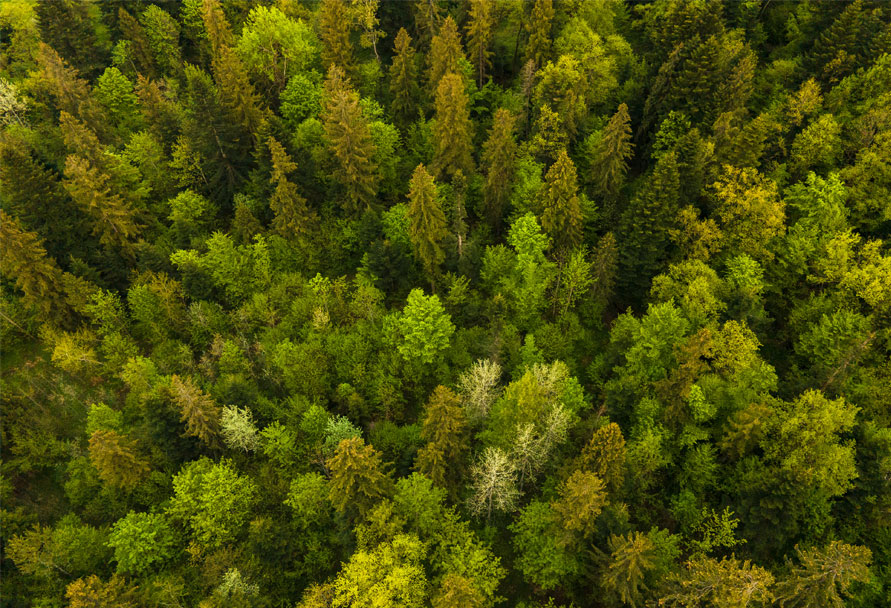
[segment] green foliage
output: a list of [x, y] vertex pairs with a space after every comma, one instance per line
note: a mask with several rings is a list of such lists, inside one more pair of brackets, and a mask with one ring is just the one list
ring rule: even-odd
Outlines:
[[448, 346], [455, 329], [450, 317], [443, 307], [437, 295], [425, 296], [421, 289], [414, 289], [409, 293], [403, 313], [396, 319], [396, 326], [401, 339], [397, 350], [407, 362], [432, 363]]
[[177, 545], [177, 536], [162, 514], [138, 513], [132, 511], [115, 523], [109, 536], [108, 544], [113, 549], [118, 572], [125, 574], [141, 574], [158, 567], [175, 556]]

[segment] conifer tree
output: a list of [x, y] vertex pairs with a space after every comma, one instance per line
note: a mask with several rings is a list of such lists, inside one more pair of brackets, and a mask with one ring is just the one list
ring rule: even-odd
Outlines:
[[44, 43], [40, 43], [37, 55], [38, 64], [41, 69], [40, 74], [43, 82], [56, 101], [57, 107], [61, 110], [78, 117], [89, 125], [96, 133], [104, 133], [105, 118], [100, 106], [90, 94], [89, 86], [86, 81], [80, 78], [76, 70], [68, 66], [55, 50]]
[[440, 203], [433, 178], [422, 164], [417, 166], [410, 182], [408, 215], [409, 225], [409, 235], [415, 254], [424, 267], [431, 281], [438, 271], [438, 266], [444, 260], [443, 240], [448, 234], [446, 218]]
[[181, 378], [177, 375], [173, 375], [170, 380], [171, 396], [181, 415], [181, 419], [186, 425], [186, 434], [196, 437], [210, 447], [217, 447], [219, 443], [219, 438], [221, 410], [214, 402], [210, 396], [199, 388], [191, 377]]
[[796, 545], [795, 549], [800, 565], [792, 567], [789, 576], [778, 583], [776, 592], [778, 604], [783, 608], [842, 608], [846, 605], [842, 597], [847, 596], [852, 583], [870, 581], [869, 567], [872, 556], [870, 549], [833, 540], [829, 545], [822, 549], [815, 548], [801, 549]]
[[552, 509], [561, 522], [564, 529], [573, 532], [577, 532], [584, 536], [589, 536], [594, 532], [596, 520], [606, 502], [605, 486], [600, 477], [589, 471], [576, 470], [561, 486], [559, 492], [559, 499], [551, 504]]
[[40, 239], [35, 233], [27, 231], [16, 218], [10, 216], [0, 208], [0, 270], [6, 279], [15, 282], [16, 287], [22, 291], [26, 303], [40, 310], [44, 315], [57, 314], [63, 309], [64, 294], [61, 271], [53, 259], [48, 257]]
[[456, 24], [452, 17], [448, 16], [443, 22], [438, 32], [431, 41], [428, 75], [428, 87], [431, 92], [437, 92], [441, 80], [448, 74], [460, 73], [459, 60], [464, 57], [460, 35]]
[[542, 227], [551, 238], [557, 250], [564, 254], [581, 244], [583, 219], [580, 199], [578, 195], [576, 167], [564, 149], [559, 154], [556, 161], [547, 172], [542, 203]]
[[352, 437], [341, 441], [332, 457], [328, 460], [327, 465], [331, 474], [329, 486], [329, 499], [337, 511], [363, 517], [382, 499], [388, 496], [392, 490], [392, 481], [384, 472], [381, 454], [370, 445], [366, 445], [361, 437]]
[[551, 26], [555, 13], [552, 0], [536, 0], [529, 20], [526, 24], [526, 28], [529, 34], [529, 38], [526, 45], [526, 59], [534, 62], [535, 67], [543, 65], [550, 55], [551, 47]]
[[486, 214], [491, 226], [497, 233], [500, 229], [502, 214], [510, 195], [515, 169], [517, 148], [514, 136], [515, 117], [508, 109], [500, 108], [495, 113], [492, 127], [489, 132], [488, 138], [483, 147], [482, 158], [482, 164], [486, 171], [486, 180], [484, 186], [484, 201]]
[[69, 155], [66, 160], [64, 186], [73, 200], [92, 218], [94, 226], [93, 233], [99, 235], [102, 244], [118, 248], [127, 253], [132, 251], [134, 239], [140, 234], [141, 228], [131, 207], [113, 188], [108, 175], [91, 166], [88, 160], [76, 155]]
[[138, 456], [134, 444], [126, 437], [113, 430], [97, 430], [92, 433], [89, 442], [89, 449], [90, 459], [97, 470], [102, 480], [114, 486], [129, 489], [138, 484], [149, 470], [148, 463]]
[[610, 561], [602, 576], [602, 584], [605, 589], [618, 597], [623, 604], [633, 606], [638, 606], [644, 589], [644, 578], [648, 571], [653, 568], [657, 556], [654, 544], [645, 534], [636, 531], [626, 535], [611, 535], [609, 541]]
[[118, 23], [122, 33], [130, 44], [130, 55], [134, 63], [133, 70], [147, 78], [153, 78], [157, 76], [156, 69], [151, 50], [144, 28], [122, 5], [118, 10]]
[[346, 190], [348, 208], [355, 211], [372, 205], [377, 191], [377, 167], [374, 161], [375, 146], [372, 140], [367, 121], [361, 111], [358, 94], [350, 88], [345, 79], [343, 71], [337, 67], [331, 67], [325, 85], [325, 95], [322, 117], [326, 137], [337, 161], [337, 177]]
[[443, 8], [440, 4], [439, 0], [415, 0], [413, 8], [415, 31], [417, 35], [419, 44], [421, 48], [428, 48], [433, 38], [440, 29], [443, 19]]
[[631, 139], [630, 119], [627, 105], [623, 102], [611, 118], [606, 127], [592, 163], [592, 178], [599, 191], [607, 195], [616, 196], [623, 183], [628, 167], [628, 161], [632, 155], [633, 146]]
[[419, 472], [431, 479], [435, 485], [447, 489], [452, 496], [456, 496], [463, 469], [462, 462], [467, 446], [467, 432], [465, 416], [458, 397], [452, 390], [440, 385], [435, 390], [428, 401], [421, 436], [427, 443], [418, 453], [416, 463]]
[[221, 6], [219, 0], [203, 0], [203, 17], [208, 36], [211, 42], [213, 73], [221, 102], [225, 105], [252, 136], [256, 137], [265, 118], [259, 98], [254, 89], [245, 67], [233, 50], [234, 38]]
[[473, 171], [472, 148], [472, 124], [470, 118], [469, 101], [462, 78], [456, 74], [448, 74], [442, 78], [437, 88], [435, 101], [436, 123], [434, 129], [434, 175], [441, 177], [454, 174], [459, 169], [469, 176]]
[[612, 492], [621, 487], [624, 478], [626, 454], [625, 441], [620, 426], [615, 423], [609, 423], [595, 431], [591, 439], [583, 450], [581, 462], [583, 467], [594, 472], [607, 483]]
[[319, 37], [322, 42], [322, 61], [323, 67], [327, 72], [334, 66], [338, 67], [346, 74], [352, 76], [355, 70], [355, 63], [352, 46], [350, 41], [351, 23], [348, 12], [348, 8], [344, 0], [322, 0], [319, 13]]
[[315, 213], [308, 208], [306, 199], [299, 195], [296, 185], [287, 178], [288, 174], [296, 170], [297, 166], [291, 159], [281, 144], [274, 138], [270, 136], [268, 140], [268, 145], [271, 154], [273, 167], [270, 182], [276, 187], [270, 200], [270, 208], [274, 211], [273, 227], [283, 238], [298, 238], [306, 235], [316, 220]]
[[493, 35], [493, 28], [495, 24], [494, 3], [490, 0], [470, 0], [469, 21], [465, 27], [468, 39], [467, 44], [468, 52], [477, 74], [478, 87], [482, 89], [487, 68], [491, 67], [491, 52], [489, 48], [491, 44]]
[[405, 124], [414, 117], [416, 103], [419, 89], [417, 79], [417, 67], [415, 61], [415, 51], [411, 44], [411, 38], [404, 28], [400, 28], [395, 39], [394, 48], [395, 54], [389, 69], [390, 90], [392, 95], [391, 110], [394, 116]]
[[108, 45], [98, 37], [98, 16], [94, 10], [98, 3], [93, 0], [78, 1], [74, 0], [60, 0], [55, 2], [35, 3], [33, 10], [38, 22], [42, 40], [54, 48], [81, 73], [91, 78], [95, 77], [108, 62], [107, 57]]

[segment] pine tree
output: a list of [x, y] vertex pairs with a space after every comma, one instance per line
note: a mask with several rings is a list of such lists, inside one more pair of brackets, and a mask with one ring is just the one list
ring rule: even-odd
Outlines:
[[596, 186], [604, 195], [616, 196], [623, 183], [628, 167], [628, 161], [632, 155], [632, 150], [630, 120], [627, 105], [623, 102], [605, 127], [604, 132], [595, 156], [592, 162], [592, 178]]
[[381, 454], [370, 445], [366, 445], [361, 437], [352, 437], [341, 441], [332, 457], [328, 460], [327, 465], [331, 474], [329, 486], [329, 499], [337, 511], [363, 517], [382, 499], [388, 496], [392, 490], [392, 481], [384, 472]]
[[550, 56], [551, 46], [551, 26], [555, 13], [552, 0], [536, 0], [529, 20], [525, 26], [530, 35], [526, 45], [526, 59], [533, 61], [536, 66], [542, 66]]
[[564, 148], [559, 154], [556, 161], [546, 173], [542, 209], [542, 227], [551, 238], [557, 250], [564, 254], [581, 244], [583, 219], [580, 199], [578, 195], [577, 175], [575, 166]]
[[491, 67], [491, 52], [489, 48], [491, 44], [493, 35], [493, 28], [495, 24], [494, 5], [493, 0], [470, 0], [469, 21], [465, 29], [468, 37], [467, 48], [478, 77], [478, 87], [482, 89], [487, 68]]
[[473, 174], [472, 145], [472, 123], [470, 119], [469, 102], [462, 78], [456, 74], [448, 74], [442, 78], [436, 91], [435, 105], [436, 121], [434, 129], [434, 174], [438, 177], [453, 175], [459, 168], [466, 175]]
[[415, 254], [424, 267], [431, 280], [437, 275], [439, 265], [445, 258], [441, 242], [448, 235], [447, 222], [438, 197], [434, 180], [422, 163], [414, 171], [410, 182], [408, 215], [409, 225], [409, 235]]
[[58, 315], [65, 310], [62, 273], [53, 259], [48, 257], [40, 239], [35, 233], [27, 231], [16, 218], [10, 216], [0, 208], [0, 271], [7, 280], [14, 281], [16, 286], [24, 295], [25, 302], [41, 311], [45, 316]]
[[133, 488], [149, 471], [148, 463], [138, 456], [135, 446], [129, 439], [113, 430], [95, 430], [89, 440], [89, 449], [90, 459], [102, 480], [114, 486], [129, 489]]
[[436, 485], [448, 490], [452, 497], [457, 495], [463, 470], [462, 463], [467, 446], [467, 430], [465, 416], [458, 397], [452, 390], [440, 385], [435, 390], [428, 401], [421, 436], [427, 443], [418, 453], [416, 463], [419, 472], [427, 476]]
[[374, 161], [375, 147], [371, 137], [367, 121], [361, 111], [358, 94], [349, 88], [342, 70], [333, 66], [329, 71], [325, 86], [325, 96], [322, 116], [326, 137], [337, 161], [337, 177], [346, 190], [349, 209], [356, 211], [373, 203], [377, 192], [377, 167]]
[[778, 583], [776, 592], [778, 604], [783, 608], [844, 608], [845, 603], [842, 597], [848, 595], [848, 590], [854, 582], [868, 582], [871, 577], [869, 566], [872, 556], [869, 548], [833, 540], [823, 549], [800, 549], [796, 544], [795, 549], [800, 565], [795, 567], [790, 563], [791, 574], [787, 578]]
[[196, 437], [210, 447], [217, 447], [220, 428], [221, 410], [207, 393], [201, 390], [189, 376], [182, 380], [178, 375], [172, 375], [170, 382], [171, 396], [181, 415], [181, 421], [186, 424], [186, 435]]
[[296, 184], [288, 180], [288, 174], [296, 170], [297, 166], [279, 142], [270, 136], [268, 140], [268, 145], [272, 158], [273, 169], [270, 182], [276, 187], [270, 200], [270, 207], [274, 213], [273, 226], [278, 233], [285, 238], [299, 238], [306, 235], [311, 227], [317, 220], [315, 213], [308, 208], [306, 199], [299, 195]]
[[392, 96], [391, 111], [394, 116], [403, 123], [406, 123], [415, 117], [415, 111], [419, 88], [417, 80], [417, 67], [415, 61], [415, 51], [411, 44], [411, 38], [404, 28], [400, 29], [395, 39], [394, 50], [395, 54], [389, 69], [390, 90]]
[[497, 233], [500, 229], [503, 211], [510, 196], [515, 169], [517, 148], [514, 136], [514, 130], [516, 118], [509, 110], [502, 108], [496, 111], [493, 120], [493, 124], [483, 148], [482, 157], [482, 164], [486, 171], [486, 179], [483, 192], [486, 214], [493, 229]]
[[460, 67], [459, 60], [464, 58], [460, 35], [456, 23], [449, 15], [444, 21], [437, 35], [432, 38], [430, 51], [428, 75], [428, 87], [431, 92], [437, 92], [441, 80], [448, 74], [460, 74]]
[[338, 67], [346, 74], [352, 76], [355, 71], [355, 62], [350, 38], [351, 22], [349, 18], [348, 9], [344, 0], [322, 0], [319, 12], [319, 36], [322, 42], [322, 61], [323, 67], [327, 72], [333, 67]]

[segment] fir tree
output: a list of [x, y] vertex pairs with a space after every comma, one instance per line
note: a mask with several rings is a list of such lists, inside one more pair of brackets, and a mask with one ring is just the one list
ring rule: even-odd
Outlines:
[[482, 89], [487, 68], [491, 67], [491, 53], [489, 49], [493, 35], [493, 29], [495, 25], [494, 4], [491, 0], [470, 0], [469, 21], [465, 28], [468, 38], [467, 47], [469, 55], [477, 73], [478, 87]]
[[336, 66], [348, 75], [353, 75], [355, 68], [355, 62], [350, 38], [351, 24], [346, 3], [342, 0], [322, 0], [319, 15], [319, 36], [322, 42], [322, 60], [323, 68], [327, 71]]
[[391, 111], [395, 117], [405, 124], [414, 117], [417, 98], [419, 89], [417, 79], [417, 67], [415, 61], [415, 51], [411, 44], [411, 38], [404, 28], [400, 28], [395, 39], [394, 50], [395, 54], [389, 69], [390, 91], [392, 96]]
[[392, 490], [392, 481], [384, 472], [381, 453], [375, 450], [373, 446], [365, 444], [361, 437], [352, 437], [341, 441], [337, 447], [334, 456], [328, 460], [327, 465], [331, 473], [329, 488], [329, 499], [337, 511], [363, 517], [373, 508], [376, 503], [390, 494]]
[[551, 48], [551, 26], [555, 13], [552, 0], [536, 0], [529, 20], [526, 25], [529, 36], [526, 46], [526, 59], [533, 62], [537, 66], [543, 65], [550, 56]]
[[611, 118], [606, 127], [592, 163], [592, 178], [598, 190], [606, 195], [615, 196], [623, 184], [628, 167], [628, 161], [632, 155], [632, 150], [630, 120], [627, 105], [623, 102]]
[[467, 444], [467, 432], [465, 416], [458, 397], [449, 388], [438, 386], [428, 401], [421, 436], [427, 443], [418, 453], [416, 462], [417, 470], [432, 480], [434, 484], [448, 490], [453, 497], [457, 495], [463, 468], [462, 464]]
[[351, 90], [345, 81], [343, 71], [336, 67], [331, 67], [325, 85], [325, 96], [322, 117], [326, 137], [337, 161], [337, 177], [346, 191], [349, 209], [355, 211], [364, 207], [370, 207], [374, 200], [377, 189], [377, 167], [374, 161], [375, 146], [372, 140], [367, 121], [361, 111], [358, 94]]
[[448, 74], [440, 81], [436, 91], [435, 107], [436, 119], [434, 130], [434, 174], [438, 177], [452, 175], [459, 169], [469, 176], [473, 171], [472, 148], [472, 124], [470, 118], [469, 101], [462, 78], [456, 74]]
[[460, 67], [459, 60], [464, 57], [462, 48], [460, 35], [456, 23], [449, 15], [443, 22], [439, 32], [433, 37], [430, 50], [428, 76], [428, 84], [430, 92], [437, 92], [441, 81], [447, 74], [460, 73]]
[[557, 250], [564, 254], [581, 244], [583, 219], [580, 199], [578, 195], [576, 167], [564, 149], [559, 154], [556, 161], [547, 172], [542, 203], [542, 227], [551, 238]]
[[306, 236], [317, 219], [312, 211], [308, 208], [306, 199], [299, 195], [296, 184], [288, 180], [288, 175], [297, 169], [297, 165], [291, 159], [281, 144], [274, 138], [270, 136], [268, 140], [268, 146], [271, 154], [273, 167], [270, 182], [276, 187], [270, 200], [270, 208], [274, 211], [273, 227], [282, 236], [286, 238], [298, 238]]
[[127, 438], [112, 430], [97, 430], [92, 433], [89, 442], [89, 449], [90, 459], [102, 480], [114, 486], [131, 490], [149, 472], [149, 466], [143, 459], [138, 456], [134, 444]]
[[438, 272], [438, 267], [445, 257], [441, 242], [448, 234], [446, 218], [439, 200], [433, 178], [421, 163], [414, 171], [410, 182], [408, 215], [409, 225], [409, 235], [415, 254], [432, 280]]
[[496, 110], [488, 138], [483, 147], [482, 156], [482, 164], [486, 171], [486, 179], [484, 187], [484, 200], [486, 215], [492, 227], [497, 233], [500, 229], [503, 211], [510, 196], [515, 169], [517, 148], [514, 136], [515, 117], [506, 108]]

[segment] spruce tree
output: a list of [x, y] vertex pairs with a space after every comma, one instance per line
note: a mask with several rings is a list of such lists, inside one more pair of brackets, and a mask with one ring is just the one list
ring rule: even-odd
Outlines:
[[564, 148], [558, 155], [556, 161], [546, 173], [542, 207], [542, 227], [552, 240], [558, 252], [564, 254], [581, 244], [583, 219], [580, 199], [578, 195], [577, 174], [575, 166]]
[[293, 239], [306, 236], [317, 219], [314, 213], [308, 208], [306, 199], [299, 195], [296, 185], [288, 179], [288, 175], [297, 169], [297, 165], [291, 159], [281, 144], [274, 138], [270, 136], [268, 140], [268, 146], [271, 154], [273, 167], [270, 182], [276, 187], [270, 200], [270, 207], [274, 213], [273, 228], [284, 238]]
[[118, 23], [122, 33], [130, 44], [130, 56], [133, 62], [132, 70], [146, 77], [153, 78], [157, 76], [157, 70], [152, 55], [150, 46], [143, 27], [122, 5], [118, 10]]
[[434, 174], [438, 177], [452, 175], [459, 169], [467, 175], [473, 174], [472, 145], [472, 123], [470, 117], [469, 100], [465, 90], [463, 78], [456, 74], [448, 74], [440, 81], [436, 91], [435, 107], [436, 121], [434, 129]]
[[486, 180], [484, 186], [484, 202], [486, 214], [490, 224], [496, 233], [500, 231], [502, 216], [512, 188], [516, 162], [517, 147], [514, 135], [516, 118], [508, 109], [500, 108], [495, 113], [488, 138], [483, 147], [481, 163], [486, 171]]
[[366, 119], [363, 115], [360, 107], [358, 94], [350, 88], [340, 68], [332, 67], [329, 71], [325, 86], [325, 95], [322, 116], [325, 134], [337, 162], [336, 176], [346, 191], [348, 208], [353, 211], [373, 205], [377, 190], [377, 167], [374, 161], [375, 148]]
[[552, 0], [536, 0], [529, 20], [526, 24], [526, 28], [529, 34], [529, 38], [526, 45], [526, 60], [534, 62], [534, 66], [542, 66], [550, 56], [551, 46], [551, 26], [555, 13]]
[[491, 67], [491, 53], [490, 48], [494, 32], [493, 28], [495, 24], [494, 3], [490, 0], [470, 0], [469, 21], [465, 28], [467, 35], [467, 49], [476, 71], [479, 89], [483, 87], [487, 68]]
[[633, 146], [631, 139], [630, 119], [627, 105], [623, 102], [611, 118], [604, 130], [603, 135], [592, 163], [592, 178], [599, 191], [606, 195], [615, 196], [623, 184], [628, 167], [628, 161], [631, 157], [633, 152]]
[[106, 133], [106, 121], [103, 111], [91, 94], [88, 83], [79, 77], [78, 71], [68, 66], [55, 50], [44, 43], [40, 43], [38, 48], [37, 59], [40, 70], [40, 76], [47, 89], [55, 100], [58, 109], [78, 117], [85, 122], [96, 132], [102, 134]]
[[443, 240], [448, 234], [446, 218], [439, 201], [434, 180], [422, 163], [414, 171], [410, 182], [408, 215], [409, 225], [409, 236], [416, 256], [423, 265], [432, 282], [437, 273], [439, 265], [444, 259]]
[[441, 81], [447, 74], [460, 73], [459, 60], [464, 57], [460, 35], [456, 23], [449, 15], [443, 22], [439, 32], [432, 38], [430, 51], [428, 75], [428, 86], [431, 93], [436, 92]]
[[459, 488], [463, 468], [462, 463], [467, 447], [467, 431], [465, 415], [458, 396], [450, 389], [443, 386], [438, 386], [428, 401], [420, 437], [428, 443], [418, 451], [416, 463], [419, 472], [431, 479], [434, 484], [447, 490], [452, 497], [456, 496]]
[[64, 295], [61, 271], [53, 259], [48, 257], [40, 239], [35, 233], [27, 231], [18, 219], [7, 214], [4, 210], [0, 208], [0, 271], [7, 280], [12, 281], [23, 294], [25, 303], [39, 310], [45, 315], [58, 314], [64, 310]]
[[337, 511], [351, 515], [363, 517], [373, 508], [376, 503], [390, 494], [392, 490], [392, 481], [385, 473], [382, 461], [382, 454], [370, 445], [366, 445], [361, 437], [351, 437], [340, 442], [331, 458], [327, 461], [327, 466], [330, 471], [329, 499]]
[[323, 68], [328, 71], [335, 66], [339, 67], [345, 74], [352, 76], [355, 71], [355, 63], [352, 46], [350, 41], [351, 23], [346, 3], [342, 0], [322, 0], [319, 13], [319, 37], [322, 42], [322, 60]]
[[404, 28], [400, 29], [395, 39], [394, 48], [395, 54], [389, 69], [390, 91], [392, 96], [391, 109], [392, 114], [402, 123], [406, 123], [415, 117], [415, 109], [419, 90], [417, 68], [415, 61], [415, 51], [411, 44], [412, 40]]

